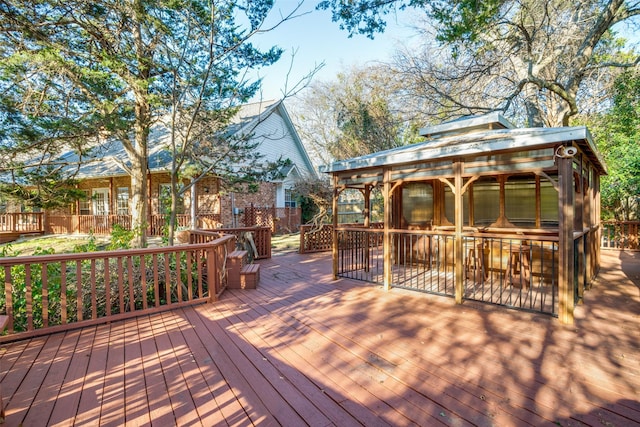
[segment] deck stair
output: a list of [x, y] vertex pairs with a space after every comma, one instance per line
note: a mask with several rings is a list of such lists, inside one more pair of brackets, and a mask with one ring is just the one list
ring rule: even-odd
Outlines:
[[228, 254], [227, 258], [228, 274], [228, 283], [227, 285], [229, 289], [255, 289], [258, 285], [260, 277], [260, 264], [248, 264], [248, 252], [244, 250], [237, 250]]

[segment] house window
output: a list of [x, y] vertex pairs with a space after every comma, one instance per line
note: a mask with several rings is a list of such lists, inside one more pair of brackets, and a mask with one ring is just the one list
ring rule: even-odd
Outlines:
[[117, 187], [117, 197], [116, 202], [117, 206], [116, 207], [118, 215], [129, 215], [129, 187]]
[[534, 176], [510, 177], [505, 184], [505, 212], [506, 216], [511, 223], [515, 225], [524, 227], [535, 226], [536, 222], [536, 184]]
[[487, 226], [492, 224], [497, 221], [500, 214], [500, 185], [495, 179], [489, 178], [482, 178], [473, 183], [473, 196], [474, 218], [474, 225]]
[[96, 188], [98, 189], [93, 189], [92, 200], [93, 215], [102, 216], [109, 215], [109, 190], [106, 188]]
[[292, 189], [285, 189], [285, 207], [289, 207], [294, 208], [297, 206], [295, 199], [293, 198], [293, 194]]
[[[541, 222], [541, 226], [558, 226], [559, 220], [558, 197], [558, 192], [550, 181], [545, 179], [540, 181], [541, 213], [540, 211]], [[552, 179], [557, 179], [557, 176], [552, 176]]]
[[405, 185], [402, 189], [402, 213], [407, 223], [415, 225], [424, 225], [433, 219], [433, 188], [431, 184], [423, 183], [412, 183]]
[[84, 190], [82, 191], [86, 194], [84, 198], [79, 200], [79, 210], [80, 215], [90, 215], [90, 201], [91, 199], [89, 190]]

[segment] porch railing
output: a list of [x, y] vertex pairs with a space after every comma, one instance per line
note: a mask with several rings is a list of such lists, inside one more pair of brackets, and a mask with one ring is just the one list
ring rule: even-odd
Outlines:
[[8, 335], [0, 337], [0, 342], [51, 333], [76, 327], [108, 322], [134, 316], [217, 299], [226, 287], [225, 256], [234, 249], [235, 236], [225, 236], [206, 243], [168, 247], [71, 254], [0, 258], [0, 274], [3, 278], [4, 291], [0, 299], [0, 311], [9, 315]]
[[603, 221], [602, 226], [601, 247], [607, 249], [630, 250], [640, 250], [640, 236], [639, 232], [640, 228], [640, 221]]
[[240, 227], [238, 228], [231, 228], [196, 230], [190, 231], [192, 242], [202, 242], [207, 241], [220, 233], [234, 235], [238, 244], [243, 246], [247, 244], [245, 233], [251, 233], [257, 253], [254, 259], [266, 259], [271, 258], [272, 254], [271, 241], [272, 233], [270, 227]]
[[[131, 229], [131, 215], [47, 215], [46, 222], [44, 230], [46, 233], [61, 234], [80, 233], [85, 234], [92, 233], [98, 235], [110, 235], [116, 223], [126, 229]], [[159, 236], [163, 234], [163, 228], [166, 223], [166, 218], [161, 215], [151, 215], [148, 228], [149, 235], [155, 236]], [[181, 214], [176, 216], [177, 222], [177, 227], [188, 228], [191, 224], [191, 217], [187, 214]], [[197, 216], [197, 220], [201, 223], [205, 224], [214, 222], [219, 219], [219, 215], [204, 214]]]
[[333, 224], [325, 224], [318, 228], [313, 225], [306, 224], [300, 226], [300, 238], [299, 253], [308, 253], [328, 251], [332, 251], [332, 236]]
[[273, 233], [289, 233], [298, 229], [301, 223], [301, 208], [297, 207], [260, 207], [251, 205], [244, 208], [244, 223], [245, 227], [270, 227]]
[[30, 213], [22, 212], [20, 213], [0, 213], [0, 232], [22, 232], [26, 233], [33, 232], [43, 232], [43, 213], [39, 212], [35, 213]]
[[[464, 299], [473, 300], [554, 315], [558, 314], [558, 238], [554, 236], [534, 236], [508, 235], [465, 232], [462, 263], [464, 275]], [[391, 286], [452, 297], [455, 295], [455, 271], [454, 236], [452, 232], [393, 230], [391, 234]], [[382, 230], [342, 227], [338, 231], [338, 276], [384, 284], [383, 234]], [[589, 240], [584, 236], [576, 238], [576, 299], [580, 283], [584, 288], [587, 278], [588, 262], [586, 252], [579, 249], [579, 245]]]
[[[311, 224], [300, 225], [300, 238], [299, 253], [308, 253], [330, 251], [332, 250], [332, 238], [333, 224], [324, 224], [319, 228]], [[363, 228], [362, 224], [353, 223], [351, 224], [340, 224], [339, 227]], [[377, 222], [371, 224], [370, 229], [383, 229], [383, 223]]]

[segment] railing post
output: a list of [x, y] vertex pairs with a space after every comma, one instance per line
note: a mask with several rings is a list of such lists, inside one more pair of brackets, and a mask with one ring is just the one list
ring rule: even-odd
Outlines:
[[332, 265], [333, 279], [336, 280], [338, 279], [338, 271], [339, 267], [338, 262], [339, 251], [338, 232], [338, 200], [340, 192], [338, 188], [338, 177], [334, 175], [333, 180], [334, 180], [333, 185], [332, 213], [333, 217], [332, 220], [333, 224], [332, 231]]
[[391, 221], [392, 217], [391, 212], [392, 207], [391, 202], [391, 192], [390, 169], [386, 166], [383, 173], [383, 189], [384, 211], [383, 249], [383, 286], [386, 291], [391, 289], [392, 272], [391, 235]]
[[455, 279], [455, 300], [457, 304], [462, 304], [464, 291], [464, 259], [463, 236], [462, 236], [464, 217], [463, 206], [463, 181], [462, 177], [463, 163], [460, 161], [456, 161], [453, 166], [455, 175], [454, 179], [455, 215], [455, 232], [454, 249], [455, 253], [454, 257]]
[[209, 302], [213, 302], [218, 300], [218, 283], [219, 279], [217, 261], [217, 257], [213, 246], [209, 246], [206, 250], [207, 281], [209, 293]]

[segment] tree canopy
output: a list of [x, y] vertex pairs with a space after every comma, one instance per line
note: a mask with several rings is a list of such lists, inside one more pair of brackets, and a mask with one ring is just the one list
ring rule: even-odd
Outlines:
[[[30, 184], [28, 173], [60, 170], [63, 165], [58, 156], [62, 150], [73, 149], [80, 154], [89, 155], [89, 148], [109, 139], [116, 139], [123, 144], [128, 158], [123, 160], [131, 177], [132, 224], [140, 231], [144, 229], [147, 209], [147, 151], [150, 125], [179, 106], [182, 112], [209, 112], [232, 108], [248, 100], [259, 89], [259, 81], [248, 81], [247, 70], [272, 64], [280, 58], [281, 50], [276, 47], [263, 51], [253, 46], [249, 39], [264, 30], [264, 22], [273, 5], [273, 0], [244, 1], [172, 0], [37, 0], [8, 0], [0, 3], [0, 93], [0, 151], [5, 171], [12, 176], [22, 175], [26, 180], [12, 184]], [[137, 245], [144, 244], [144, 233], [140, 232]]]
[[397, 8], [413, 7], [424, 11], [429, 20], [426, 26], [423, 47], [399, 54], [395, 66], [400, 79], [409, 83], [409, 96], [421, 100], [420, 108], [435, 116], [449, 118], [489, 111], [501, 110], [532, 126], [567, 126], [570, 119], [594, 104], [609, 87], [618, 71], [638, 65], [640, 57], [636, 52], [625, 48], [624, 41], [617, 37], [614, 28], [621, 23], [635, 23], [640, 7], [637, 2], [620, 0], [583, 0], [576, 2], [549, 0], [493, 0], [489, 1], [457, 0], [450, 2], [410, 0], [385, 1], [359, 0], [348, 2], [327, 0], [320, 3], [320, 7], [333, 10], [333, 18], [352, 34], [361, 33], [371, 36], [383, 30], [386, 16]]
[[608, 175], [602, 178], [601, 189], [601, 200], [604, 217], [608, 219], [625, 220], [639, 220], [640, 214], [640, 146], [638, 142], [640, 138], [640, 74], [636, 71], [630, 71], [623, 74], [616, 79], [613, 96], [613, 105], [610, 111], [588, 117], [587, 122], [594, 135], [599, 147], [605, 158], [608, 168]]

